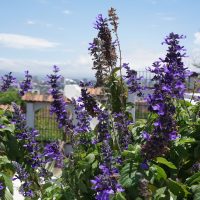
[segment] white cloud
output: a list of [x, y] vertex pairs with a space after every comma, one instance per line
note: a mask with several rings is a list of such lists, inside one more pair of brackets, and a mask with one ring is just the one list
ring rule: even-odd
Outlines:
[[58, 27], [58, 30], [62, 31], [66, 29], [63, 27]]
[[18, 72], [22, 73], [26, 70], [29, 70], [31, 74], [36, 75], [41, 75], [45, 76], [46, 74], [50, 74], [52, 71], [52, 67], [53, 65], [57, 65], [61, 70], [61, 74], [66, 77], [80, 78], [89, 77], [93, 78], [94, 76], [94, 71], [92, 71], [92, 65], [90, 61], [89, 60], [87, 55], [80, 55], [76, 59], [72, 60], [70, 59], [64, 61], [50, 60], [37, 60], [31, 59], [33, 60], [26, 59], [28, 60], [22, 59], [16, 59], [0, 58], [0, 70], [7, 71]]
[[92, 60], [90, 56], [80, 55], [77, 61], [76, 60], [77, 64], [86, 65], [91, 65], [92, 64]]
[[49, 23], [47, 23], [44, 25], [48, 28], [54, 27], [53, 26], [53, 24]]
[[27, 20], [26, 24], [31, 25], [35, 25], [37, 23], [35, 21], [31, 20]]
[[194, 42], [195, 44], [200, 45], [200, 32], [196, 32], [194, 35], [195, 39]]
[[161, 18], [164, 20], [167, 21], [174, 21], [175, 19], [175, 17], [167, 16]]
[[30, 49], [47, 48], [53, 48], [59, 45], [58, 43], [52, 42], [49, 41], [45, 39], [32, 37], [24, 35], [12, 34], [4, 33], [0, 33], [0, 45], [7, 47], [13, 48], [24, 49]]
[[145, 69], [151, 66], [153, 62], [157, 61], [163, 55], [162, 52], [157, 52], [154, 50], [142, 48], [138, 49], [133, 52], [128, 54], [123, 54], [126, 55], [125, 60], [124, 58], [123, 62], [127, 62], [130, 63], [130, 67], [135, 69], [136, 70], [141, 71], [145, 71]]
[[172, 17], [170, 13], [158, 12], [155, 14], [162, 20], [169, 21], [173, 21], [177, 19], [173, 16]]
[[66, 15], [72, 14], [71, 13], [71, 11], [69, 10], [64, 10], [62, 13]]

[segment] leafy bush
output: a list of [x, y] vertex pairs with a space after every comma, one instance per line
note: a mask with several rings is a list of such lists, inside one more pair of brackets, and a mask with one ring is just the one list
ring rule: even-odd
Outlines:
[[[184, 100], [186, 78], [191, 75], [184, 66], [182, 59], [185, 55], [184, 49], [179, 43], [184, 36], [172, 33], [167, 36], [164, 42], [168, 47], [166, 57], [155, 62], [149, 70], [153, 73], [154, 89], [147, 99], [149, 113], [146, 119], [141, 119], [134, 123], [130, 110], [135, 105], [127, 100], [130, 93], [142, 96], [144, 89], [140, 83], [141, 77], [137, 77], [137, 72], [131, 69], [128, 64], [122, 63], [121, 50], [118, 34], [118, 18], [113, 8], [110, 8], [108, 20], [99, 14], [94, 25], [98, 32], [97, 36], [90, 45], [89, 49], [93, 59], [93, 68], [96, 72], [96, 86], [101, 86], [104, 92], [106, 101], [100, 106], [87, 90], [91, 83], [80, 83], [81, 88], [81, 96], [77, 99], [72, 100], [75, 109], [76, 125], [67, 112], [67, 105], [62, 94], [59, 89], [60, 76], [58, 67], [54, 66], [53, 74], [48, 75], [48, 83], [51, 87], [50, 91], [54, 100], [51, 106], [50, 112], [55, 115], [59, 126], [65, 133], [65, 142], [70, 139], [71, 143], [64, 143], [62, 153], [56, 141], [41, 147], [36, 141], [38, 135], [37, 131], [26, 127], [24, 117], [19, 108], [13, 103], [14, 112], [8, 114], [1, 112], [0, 142], [1, 146], [0, 169], [0, 191], [3, 199], [11, 199], [13, 191], [11, 177], [19, 178], [22, 183], [20, 192], [29, 199], [49, 199], [88, 200], [92, 199], [105, 200], [122, 200], [143, 199], [147, 200], [174, 199], [191, 199], [198, 200], [200, 192], [200, 116], [200, 103], [192, 104]], [[53, 180], [50, 169], [54, 164], [62, 169], [62, 176]], [[20, 95], [30, 90], [30, 80], [26, 78], [22, 83]], [[91, 130], [90, 123], [93, 118], [98, 120], [96, 127]], [[12, 84], [12, 79], [8, 75], [3, 82]], [[4, 92], [7, 87], [2, 86]]]

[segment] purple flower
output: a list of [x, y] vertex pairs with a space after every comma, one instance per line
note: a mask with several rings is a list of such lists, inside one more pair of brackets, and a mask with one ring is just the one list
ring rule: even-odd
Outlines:
[[20, 187], [19, 192], [25, 197], [33, 198], [35, 196], [34, 193], [30, 188], [32, 184], [32, 182], [24, 182]]
[[145, 140], [149, 140], [150, 138], [149, 132], [148, 134], [146, 131], [144, 131], [142, 132], [142, 136]]
[[25, 78], [20, 84], [20, 89], [19, 94], [22, 96], [26, 93], [32, 89], [32, 87], [31, 83], [32, 77], [27, 70], [26, 72], [25, 70]]
[[12, 75], [12, 72], [11, 72], [7, 74], [2, 77], [1, 76], [2, 81], [1, 90], [3, 92], [7, 91], [16, 81], [16, 77], [15, 79]]
[[108, 21], [107, 20], [106, 18], [104, 19], [102, 15], [103, 14], [99, 14], [96, 18], [96, 22], [94, 23], [94, 27], [95, 29], [100, 30], [104, 24], [104, 23]]
[[44, 157], [45, 159], [45, 163], [52, 162], [54, 160], [56, 161], [56, 165], [59, 167], [62, 167], [63, 165], [63, 156], [61, 152], [60, 151], [59, 146], [57, 142], [53, 142], [51, 143], [46, 145], [44, 149], [43, 153], [41, 157]]
[[76, 119], [77, 119], [77, 123], [74, 127], [74, 133], [77, 137], [77, 140], [74, 142], [77, 142], [77, 144], [83, 144], [84, 146], [92, 143], [89, 137], [91, 129], [90, 124], [90, 120], [91, 122], [92, 118], [87, 111], [85, 107], [81, 97], [79, 97], [77, 101], [74, 99], [72, 100], [73, 106], [74, 104]]
[[26, 126], [26, 122], [24, 114], [23, 115], [19, 107], [19, 106], [14, 103], [12, 103], [13, 109], [14, 109], [13, 116], [12, 120], [15, 125], [16, 130], [16, 137], [20, 142], [20, 144], [23, 148], [25, 152], [25, 158], [28, 163], [34, 168], [40, 167], [42, 164], [42, 162], [40, 158], [40, 151], [41, 149], [36, 139], [39, 135], [38, 131], [34, 130], [35, 129], [30, 129]]
[[131, 134], [132, 136], [130, 129], [129, 131], [128, 127], [131, 123], [131, 121], [127, 119], [129, 118], [123, 113], [115, 113], [114, 115], [115, 123], [114, 121], [115, 128], [118, 133], [119, 137], [119, 144], [122, 150], [123, 150], [127, 149], [129, 144], [130, 144], [131, 140]]
[[98, 133], [97, 140], [99, 142], [103, 142], [101, 141], [107, 140], [111, 137], [109, 131], [109, 123], [110, 125], [109, 115], [107, 110], [99, 110], [98, 116], [97, 117], [99, 122], [97, 126], [97, 135]]
[[137, 77], [137, 72], [135, 70], [131, 70], [128, 64], [126, 63], [124, 63], [123, 66], [124, 69], [126, 69], [126, 75], [124, 76], [124, 80], [125, 80], [128, 87], [128, 89], [130, 93], [137, 93], [138, 96], [142, 96], [142, 91], [144, 88], [142, 87], [140, 82], [139, 81], [143, 78], [141, 77]]
[[144, 170], [148, 170], [149, 169], [149, 165], [148, 165], [146, 160], [140, 164], [140, 168]]
[[94, 28], [99, 31], [98, 32], [97, 36], [90, 45], [89, 49], [90, 53], [93, 57], [93, 67], [96, 71], [95, 77], [96, 75], [97, 81], [96, 86], [101, 86], [105, 85], [105, 81], [107, 80], [108, 75], [111, 70], [113, 70], [116, 65], [117, 62], [116, 45], [112, 40], [111, 30], [109, 28], [108, 24], [108, 20], [105, 18], [103, 18], [102, 14], [99, 14], [96, 20], [95, 26]]
[[57, 121], [59, 124], [59, 128], [64, 128], [66, 134], [70, 135], [72, 131], [73, 127], [72, 120], [69, 115], [66, 108], [67, 106], [62, 93], [60, 92], [59, 87], [59, 83], [61, 76], [57, 74], [59, 72], [59, 68], [56, 66], [54, 66], [53, 73], [53, 74], [47, 76], [48, 78], [48, 84], [50, 84], [51, 88], [50, 92], [54, 100], [51, 105], [51, 109], [50, 110], [51, 114], [55, 113], [57, 117]]
[[80, 82], [81, 92], [81, 97], [77, 100], [80, 102], [81, 102], [85, 109], [88, 113], [90, 115], [93, 117], [97, 115], [99, 108], [96, 101], [89, 93], [87, 89], [88, 86], [90, 86], [90, 82], [88, 83], [86, 83]]
[[0, 184], [0, 193], [4, 188], [3, 183], [1, 181]]
[[148, 99], [149, 106], [149, 110], [157, 114], [158, 116], [157, 120], [154, 123], [154, 128], [153, 132], [150, 136], [146, 142], [142, 147], [142, 155], [145, 160], [150, 160], [158, 156], [163, 156], [167, 151], [171, 140], [175, 140], [177, 138], [176, 121], [174, 120], [175, 108], [172, 101], [173, 98], [182, 99], [185, 91], [185, 81], [188, 76], [188, 73], [181, 59], [186, 55], [181, 51], [185, 51], [183, 47], [179, 45], [179, 39], [185, 38], [182, 36], [177, 35], [179, 34], [170, 33], [166, 38], [164, 43], [168, 45], [168, 52], [165, 59], [160, 59], [160, 61], [153, 63], [153, 67], [149, 70], [156, 75], [152, 78], [155, 82], [153, 94], [149, 95]]
[[96, 191], [96, 199], [99, 200], [110, 199], [111, 194], [115, 194], [115, 193], [123, 191], [122, 187], [121, 186], [117, 181], [116, 177], [120, 176], [119, 175], [118, 171], [115, 167], [116, 161], [120, 158], [114, 158], [112, 149], [110, 145], [111, 145], [111, 137], [109, 132], [110, 124], [109, 114], [107, 110], [99, 110], [98, 117], [99, 123], [97, 126], [97, 134], [98, 132], [97, 140], [101, 145], [102, 143], [101, 150], [101, 159], [102, 159], [101, 163], [102, 163], [99, 167], [101, 171], [101, 173], [97, 176], [95, 176], [95, 179], [90, 181], [93, 183], [92, 189]]
[[192, 172], [195, 173], [200, 171], [200, 163], [198, 162], [192, 165]]
[[103, 166], [98, 167], [100, 168], [102, 172], [103, 173], [95, 177], [95, 179], [90, 181], [93, 184], [92, 189], [96, 191], [97, 193], [95, 199], [100, 200], [109, 200], [111, 195], [116, 193], [118, 192], [122, 192], [124, 191], [120, 184], [118, 183], [116, 178], [117, 178], [119, 174], [115, 171], [117, 170], [111, 170], [104, 166]]
[[15, 178], [14, 176], [13, 180], [19, 179], [22, 183], [22, 185], [20, 187], [19, 192], [25, 197], [29, 197], [33, 198], [34, 196], [34, 194], [30, 186], [34, 183], [32, 183], [30, 174], [27, 172], [23, 166], [16, 162], [13, 162], [13, 165], [16, 171]]

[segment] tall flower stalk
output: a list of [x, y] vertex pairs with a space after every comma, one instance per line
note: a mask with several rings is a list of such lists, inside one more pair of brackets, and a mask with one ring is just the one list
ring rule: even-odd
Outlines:
[[104, 86], [109, 74], [114, 68], [116, 66], [117, 58], [115, 47], [115, 42], [112, 42], [112, 37], [111, 32], [108, 25], [108, 19], [104, 18], [100, 13], [96, 19], [95, 27], [94, 28], [98, 30], [98, 34], [96, 38], [95, 37], [92, 43], [90, 43], [90, 48], [89, 46], [90, 53], [93, 57], [93, 69], [96, 70], [96, 75], [97, 81], [96, 86]]
[[173, 98], [183, 99], [185, 90], [185, 80], [188, 75], [188, 73], [182, 61], [182, 58], [185, 57], [185, 52], [184, 47], [179, 45], [179, 40], [184, 38], [184, 36], [179, 36], [178, 34], [170, 33], [166, 38], [164, 43], [168, 45], [168, 52], [165, 59], [160, 59], [160, 61], [153, 63], [153, 67], [149, 70], [155, 74], [152, 80], [156, 81], [154, 88], [154, 93], [148, 97], [149, 110], [154, 113], [156, 113], [158, 117], [154, 124], [154, 128], [153, 132], [146, 142], [142, 148], [142, 154], [145, 160], [145, 162], [154, 158], [160, 156], [164, 155], [169, 149], [170, 141], [177, 138], [177, 131], [176, 122], [174, 118], [175, 111], [175, 107], [173, 103]]
[[29, 73], [29, 71], [25, 71], [25, 79], [20, 83], [20, 87], [19, 94], [22, 96], [26, 93], [30, 91], [32, 88], [32, 84], [31, 83], [32, 77]]
[[51, 105], [51, 106], [50, 110], [51, 114], [55, 113], [57, 118], [58, 119], [56, 119], [59, 124], [59, 128], [63, 128], [64, 130], [64, 132], [63, 139], [66, 140], [66, 135], [71, 136], [73, 127], [72, 120], [69, 115], [67, 109], [67, 104], [62, 93], [60, 92], [59, 88], [60, 84], [60, 80], [61, 76], [59, 74], [58, 76], [59, 69], [56, 65], [55, 67], [54, 65], [53, 74], [47, 76], [48, 78], [48, 84], [50, 84], [51, 90], [50, 88], [50, 93], [54, 99]]
[[1, 76], [2, 83], [0, 87], [2, 92], [6, 92], [12, 85], [16, 83], [16, 77], [15, 79], [12, 75], [12, 72], [11, 72], [7, 74], [5, 74], [2, 78]]

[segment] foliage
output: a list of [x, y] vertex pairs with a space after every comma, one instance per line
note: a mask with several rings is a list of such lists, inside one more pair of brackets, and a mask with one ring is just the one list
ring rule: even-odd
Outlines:
[[[126, 200], [139, 199], [149, 200], [172, 199], [176, 200], [193, 199], [199, 199], [200, 189], [200, 101], [193, 104], [184, 100], [186, 79], [189, 75], [181, 59], [185, 56], [183, 48], [179, 43], [184, 37], [177, 34], [171, 33], [166, 38], [164, 43], [168, 46], [166, 57], [154, 63], [149, 70], [153, 73], [154, 89], [148, 97], [148, 115], [145, 119], [141, 119], [134, 122], [129, 110], [135, 105], [126, 101], [129, 93], [142, 96], [141, 77], [137, 77], [137, 71], [131, 70], [127, 63], [122, 64], [121, 49], [118, 34], [118, 18], [114, 9], [110, 8], [108, 18], [98, 15], [95, 26], [98, 32], [97, 36], [90, 45], [89, 51], [93, 57], [94, 70], [96, 70], [97, 85], [102, 87], [106, 99], [105, 103], [100, 105], [90, 94], [87, 89], [91, 87], [90, 83], [80, 83], [81, 89], [81, 97], [71, 100], [75, 110], [76, 123], [74, 123], [67, 111], [68, 108], [63, 96], [59, 89], [60, 76], [58, 67], [54, 66], [53, 74], [48, 75], [48, 82], [51, 86], [51, 93], [54, 99], [51, 106], [51, 113], [55, 115], [60, 129], [66, 134], [63, 139], [70, 138], [71, 143], [65, 143], [61, 152], [56, 141], [43, 147], [36, 142], [37, 132], [26, 127], [24, 118], [17, 106], [13, 103], [14, 113], [8, 113], [0, 112], [0, 156], [0, 194], [3, 199], [12, 199], [13, 189], [11, 178], [16, 177], [22, 181], [20, 192], [28, 199], [43, 199], [94, 200]], [[62, 176], [58, 178], [52, 178], [51, 169], [56, 166], [62, 168]], [[92, 119], [97, 119], [97, 126], [93, 129], [89, 126]], [[23, 93], [30, 89], [29, 84], [21, 88], [27, 88]], [[124, 69], [127, 75], [121, 74]]]
[[4, 92], [0, 92], [0, 104], [12, 104], [10, 103], [15, 102], [19, 105], [23, 104], [22, 103], [22, 101], [20, 95], [19, 95], [17, 90], [15, 89], [9, 89], [8, 91]]

